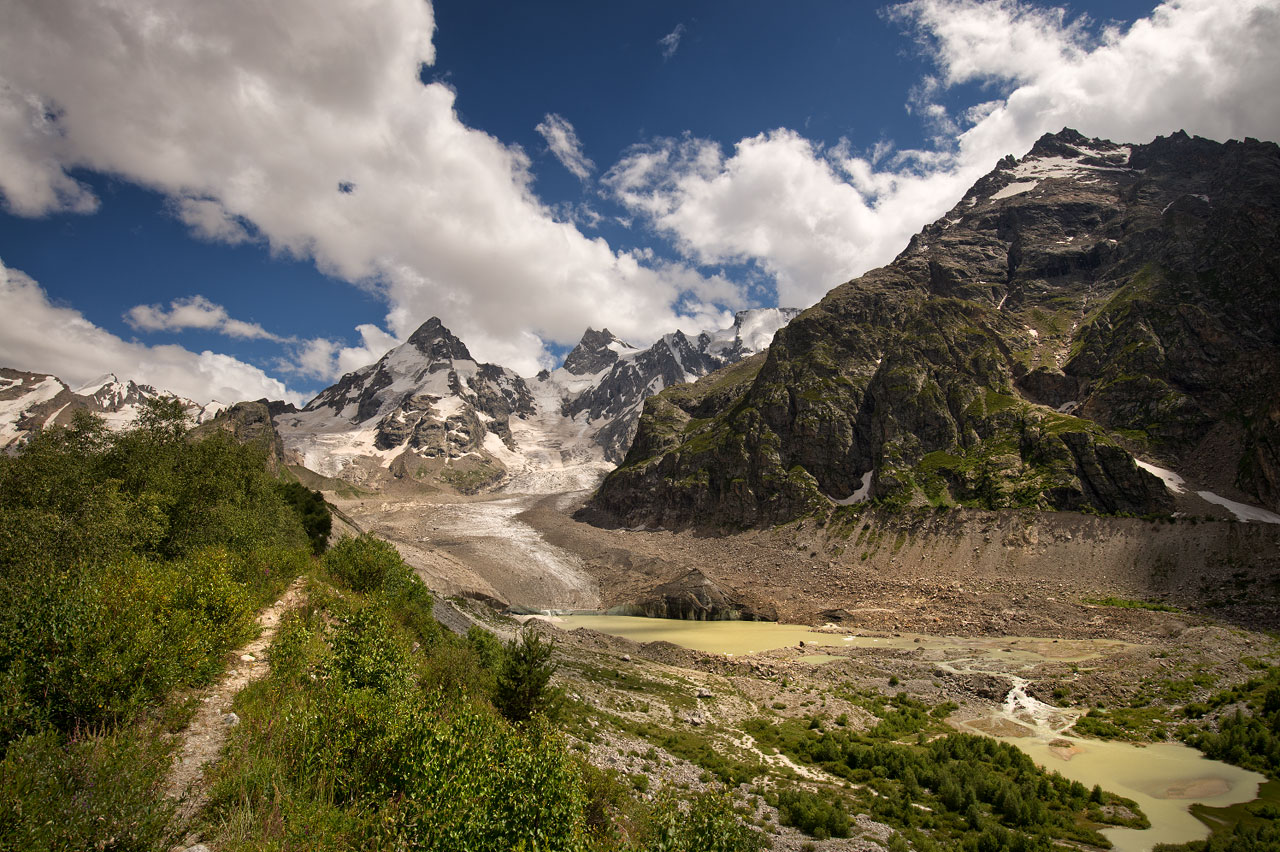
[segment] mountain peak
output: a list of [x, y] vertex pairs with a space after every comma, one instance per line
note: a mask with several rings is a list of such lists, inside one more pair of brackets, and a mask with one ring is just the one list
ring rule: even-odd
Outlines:
[[1117, 166], [1127, 162], [1131, 146], [1119, 145], [1113, 142], [1098, 138], [1089, 138], [1075, 130], [1065, 127], [1056, 133], [1046, 133], [1038, 139], [1028, 154], [1019, 161], [1013, 163], [1050, 158], [1058, 158], [1081, 161], [1087, 164]]
[[73, 389], [73, 392], [80, 395], [91, 396], [105, 387], [109, 386], [122, 384], [115, 373], [107, 373], [80, 387]]
[[466, 347], [441, 321], [438, 317], [431, 317], [414, 332], [407, 341], [431, 361], [453, 360], [474, 360]]
[[570, 373], [576, 375], [594, 374], [614, 363], [618, 358], [620, 348], [631, 348], [606, 328], [598, 331], [588, 326], [580, 341], [566, 358], [563, 367]]

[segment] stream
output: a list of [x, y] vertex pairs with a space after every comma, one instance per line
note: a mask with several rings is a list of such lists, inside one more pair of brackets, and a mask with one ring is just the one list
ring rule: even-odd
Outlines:
[[733, 656], [795, 646], [802, 642], [816, 651], [799, 659], [819, 665], [841, 657], [824, 651], [842, 647], [877, 648], [940, 653], [944, 661], [934, 664], [953, 673], [986, 675], [1007, 679], [1011, 685], [1003, 703], [988, 714], [957, 723], [962, 729], [991, 736], [1016, 746], [1043, 767], [1092, 788], [1095, 784], [1137, 802], [1152, 824], [1150, 829], [1107, 828], [1102, 831], [1118, 852], [1148, 852], [1158, 843], [1181, 843], [1208, 837], [1209, 829], [1189, 812], [1195, 802], [1219, 808], [1256, 799], [1263, 775], [1205, 758], [1200, 752], [1179, 743], [1137, 744], [1081, 738], [1064, 734], [1084, 711], [1073, 708], [1058, 708], [1037, 699], [1028, 692], [1029, 680], [1015, 673], [1048, 661], [1074, 662], [1105, 656], [1131, 646], [1115, 640], [1058, 640], [1034, 637], [963, 637], [904, 634], [869, 636], [817, 631], [800, 625], [739, 621], [688, 621], [624, 616], [576, 615], [549, 619], [564, 629], [586, 628], [643, 642], [666, 641], [696, 650]]
[[1219, 808], [1254, 800], [1265, 776], [1205, 757], [1199, 752], [1178, 742], [1140, 745], [1065, 735], [1083, 711], [1054, 707], [1027, 694], [1028, 681], [1019, 676], [970, 668], [952, 669], [1008, 677], [1012, 685], [1003, 705], [991, 715], [961, 723], [962, 727], [992, 736], [1019, 747], [1041, 766], [1092, 788], [1096, 783], [1106, 790], [1134, 800], [1152, 823], [1150, 829], [1108, 828], [1101, 831], [1118, 852], [1149, 852], [1157, 843], [1182, 843], [1207, 837], [1210, 829], [1190, 813], [1190, 806], [1196, 802]]

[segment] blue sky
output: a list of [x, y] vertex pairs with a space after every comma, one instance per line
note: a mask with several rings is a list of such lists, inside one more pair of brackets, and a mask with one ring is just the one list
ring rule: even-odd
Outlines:
[[1050, 4], [1004, 0], [914, 0], [906, 3], [798, 2], [501, 3], [490, 0], [275, 0], [130, 0], [11, 0], [0, 15], [0, 364], [60, 375], [74, 385], [109, 370], [203, 400], [269, 396], [301, 402], [344, 372], [369, 362], [437, 314], [481, 357], [529, 373], [556, 363], [588, 325], [605, 326], [641, 345], [678, 326], [690, 331], [724, 325], [739, 308], [779, 304], [804, 307], [844, 280], [887, 261], [1005, 154], [1022, 155], [1040, 134], [1070, 125], [1089, 135], [1140, 142], [1180, 129], [1214, 138], [1280, 136], [1280, 63], [1272, 48], [1280, 32], [1280, 0], [1207, 0]]

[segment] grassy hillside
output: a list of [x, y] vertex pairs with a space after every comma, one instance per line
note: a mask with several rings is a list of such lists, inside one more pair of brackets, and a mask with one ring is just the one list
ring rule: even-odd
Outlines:
[[[554, 667], [549, 646], [533, 637], [504, 646], [478, 628], [464, 639], [443, 632], [432, 617], [433, 597], [390, 545], [369, 537], [345, 539], [317, 560], [326, 516], [313, 494], [269, 475], [263, 450], [215, 429], [193, 439], [178, 407], [159, 401], [130, 431], [114, 434], [90, 417], [39, 434], [17, 455], [0, 459], [0, 847], [7, 850], [167, 850], [193, 830], [219, 850], [386, 848], [504, 850], [747, 850], [761, 848], [760, 834], [742, 825], [726, 797], [706, 795], [681, 803], [669, 796], [644, 801], [568, 752], [554, 721], [557, 693], [547, 684]], [[163, 793], [177, 739], [195, 713], [195, 690], [222, 676], [232, 652], [255, 633], [255, 614], [304, 573], [307, 604], [286, 618], [268, 652], [272, 673], [239, 693], [238, 718], [224, 758], [208, 775], [208, 803], [186, 822]]]

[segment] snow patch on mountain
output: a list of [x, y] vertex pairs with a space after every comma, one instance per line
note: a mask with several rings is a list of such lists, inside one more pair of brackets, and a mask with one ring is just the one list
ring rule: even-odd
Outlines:
[[[1194, 493], [1203, 500], [1227, 509], [1241, 522], [1255, 522], [1280, 524], [1280, 515], [1261, 508], [1234, 501], [1207, 490], [1198, 490]], [[1189, 492], [1185, 479], [1177, 473], [1140, 460], [1135, 460], [1138, 467], [1160, 478], [1170, 493], [1180, 496]]]
[[[109, 429], [118, 430], [133, 425], [147, 400], [174, 395], [109, 374], [74, 390], [59, 378], [50, 375], [0, 368], [0, 449], [10, 449], [23, 441], [34, 431], [56, 425], [69, 426], [77, 412], [83, 411], [101, 417]], [[205, 404], [179, 397], [193, 426], [214, 418], [226, 405], [216, 401]]]
[[1047, 179], [1073, 178], [1080, 180], [1091, 173], [1128, 171], [1132, 147], [1119, 145], [1107, 147], [1098, 144], [1099, 140], [1091, 141], [1078, 136], [1074, 143], [1059, 137], [1050, 142], [1043, 140], [1028, 155], [1017, 161], [1008, 158], [1002, 165], [1012, 181], [991, 194], [990, 200], [1006, 199], [1035, 190]]

